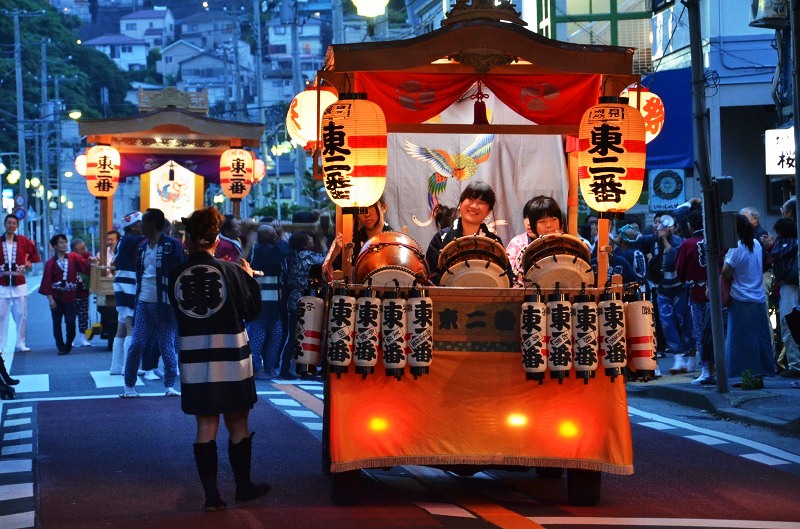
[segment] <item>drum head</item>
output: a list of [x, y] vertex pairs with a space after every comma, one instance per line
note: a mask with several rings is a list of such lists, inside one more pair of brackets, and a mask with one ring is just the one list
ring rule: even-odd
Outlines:
[[595, 284], [595, 275], [590, 265], [584, 260], [571, 255], [553, 255], [540, 260], [532, 265], [525, 274], [525, 285], [536, 284], [543, 289], [552, 289], [558, 281], [560, 290], [574, 289], [579, 291], [584, 285], [588, 287]]
[[373, 287], [392, 287], [396, 286], [405, 287], [410, 287], [416, 285], [427, 285], [429, 282], [426, 277], [414, 275], [409, 269], [403, 267], [393, 266], [387, 266], [374, 270], [365, 277], [362, 283], [367, 284], [369, 281]]
[[[357, 258], [355, 266], [355, 278], [357, 283], [366, 284], [368, 279], [379, 271], [390, 270], [397, 271], [398, 281], [403, 277], [407, 276], [413, 278], [421, 278], [421, 281], [427, 281], [428, 271], [425, 256], [418, 244], [411, 236], [398, 232], [382, 232], [369, 239], [362, 248]], [[382, 285], [381, 279], [373, 278], [372, 285]]]
[[460, 287], [494, 287], [507, 288], [511, 286], [511, 282], [505, 270], [496, 264], [491, 262], [479, 260], [467, 260], [455, 264], [454, 266], [443, 272], [440, 282], [441, 286]]
[[439, 256], [438, 263], [439, 270], [446, 270], [452, 268], [456, 263], [468, 260], [481, 260], [496, 263], [500, 268], [505, 269], [509, 264], [508, 257], [505, 248], [498, 242], [488, 237], [482, 236], [465, 236], [454, 240], [447, 244], [442, 250]]
[[582, 241], [576, 237], [568, 234], [549, 234], [536, 239], [526, 246], [520, 254], [518, 258], [521, 269], [526, 273], [531, 266], [548, 256], [561, 255], [578, 257], [587, 263], [591, 262], [591, 255], [589, 247]]

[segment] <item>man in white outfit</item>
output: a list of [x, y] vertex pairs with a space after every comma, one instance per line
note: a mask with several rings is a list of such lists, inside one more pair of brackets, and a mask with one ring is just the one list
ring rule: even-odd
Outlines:
[[31, 350], [25, 344], [26, 337], [27, 297], [28, 292], [24, 272], [34, 263], [41, 262], [35, 243], [31, 240], [23, 236], [15, 234], [19, 224], [18, 218], [13, 215], [7, 215], [4, 220], [5, 232], [2, 238], [0, 261], [0, 355], [7, 343], [9, 319], [9, 313], [13, 316], [16, 326], [17, 335], [15, 350], [19, 352], [27, 352]]

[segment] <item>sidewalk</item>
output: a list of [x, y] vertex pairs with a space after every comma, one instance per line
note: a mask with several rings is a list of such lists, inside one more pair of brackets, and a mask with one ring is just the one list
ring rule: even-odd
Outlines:
[[706, 386], [690, 384], [699, 374], [699, 367], [696, 372], [670, 376], [669, 369], [674, 363], [670, 354], [667, 358], [658, 358], [662, 377], [656, 380], [647, 382], [629, 382], [626, 387], [629, 394], [641, 397], [665, 400], [691, 407], [706, 410], [718, 416], [737, 421], [773, 429], [782, 433], [800, 434], [800, 389], [791, 387], [796, 380], [776, 376], [764, 378], [764, 388], [759, 390], [745, 390], [733, 387], [730, 381], [728, 393], [719, 393], [716, 386]]

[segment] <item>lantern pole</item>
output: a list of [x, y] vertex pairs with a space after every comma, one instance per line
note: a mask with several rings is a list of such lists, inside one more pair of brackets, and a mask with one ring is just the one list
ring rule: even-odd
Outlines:
[[232, 198], [231, 200], [232, 212], [233, 216], [237, 219], [241, 219], [241, 199], [237, 198]]

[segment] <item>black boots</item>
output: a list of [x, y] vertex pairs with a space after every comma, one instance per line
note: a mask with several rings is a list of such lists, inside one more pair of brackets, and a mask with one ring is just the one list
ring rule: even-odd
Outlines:
[[228, 441], [228, 449], [229, 459], [234, 475], [236, 486], [236, 492], [235, 499], [237, 503], [244, 503], [258, 498], [265, 495], [271, 488], [269, 484], [255, 484], [250, 481], [250, 476], [252, 453], [252, 439], [255, 433], [251, 433], [250, 436], [243, 439], [238, 443], [234, 444]]
[[17, 379], [11, 378], [6, 369], [4, 361], [0, 352], [0, 376], [6, 385], [17, 385], [20, 381]]
[[197, 469], [205, 492], [205, 499], [204, 510], [208, 512], [218, 511], [226, 509], [227, 505], [221, 498], [217, 486], [218, 459], [216, 442], [212, 440], [206, 443], [196, 443], [193, 445]]

